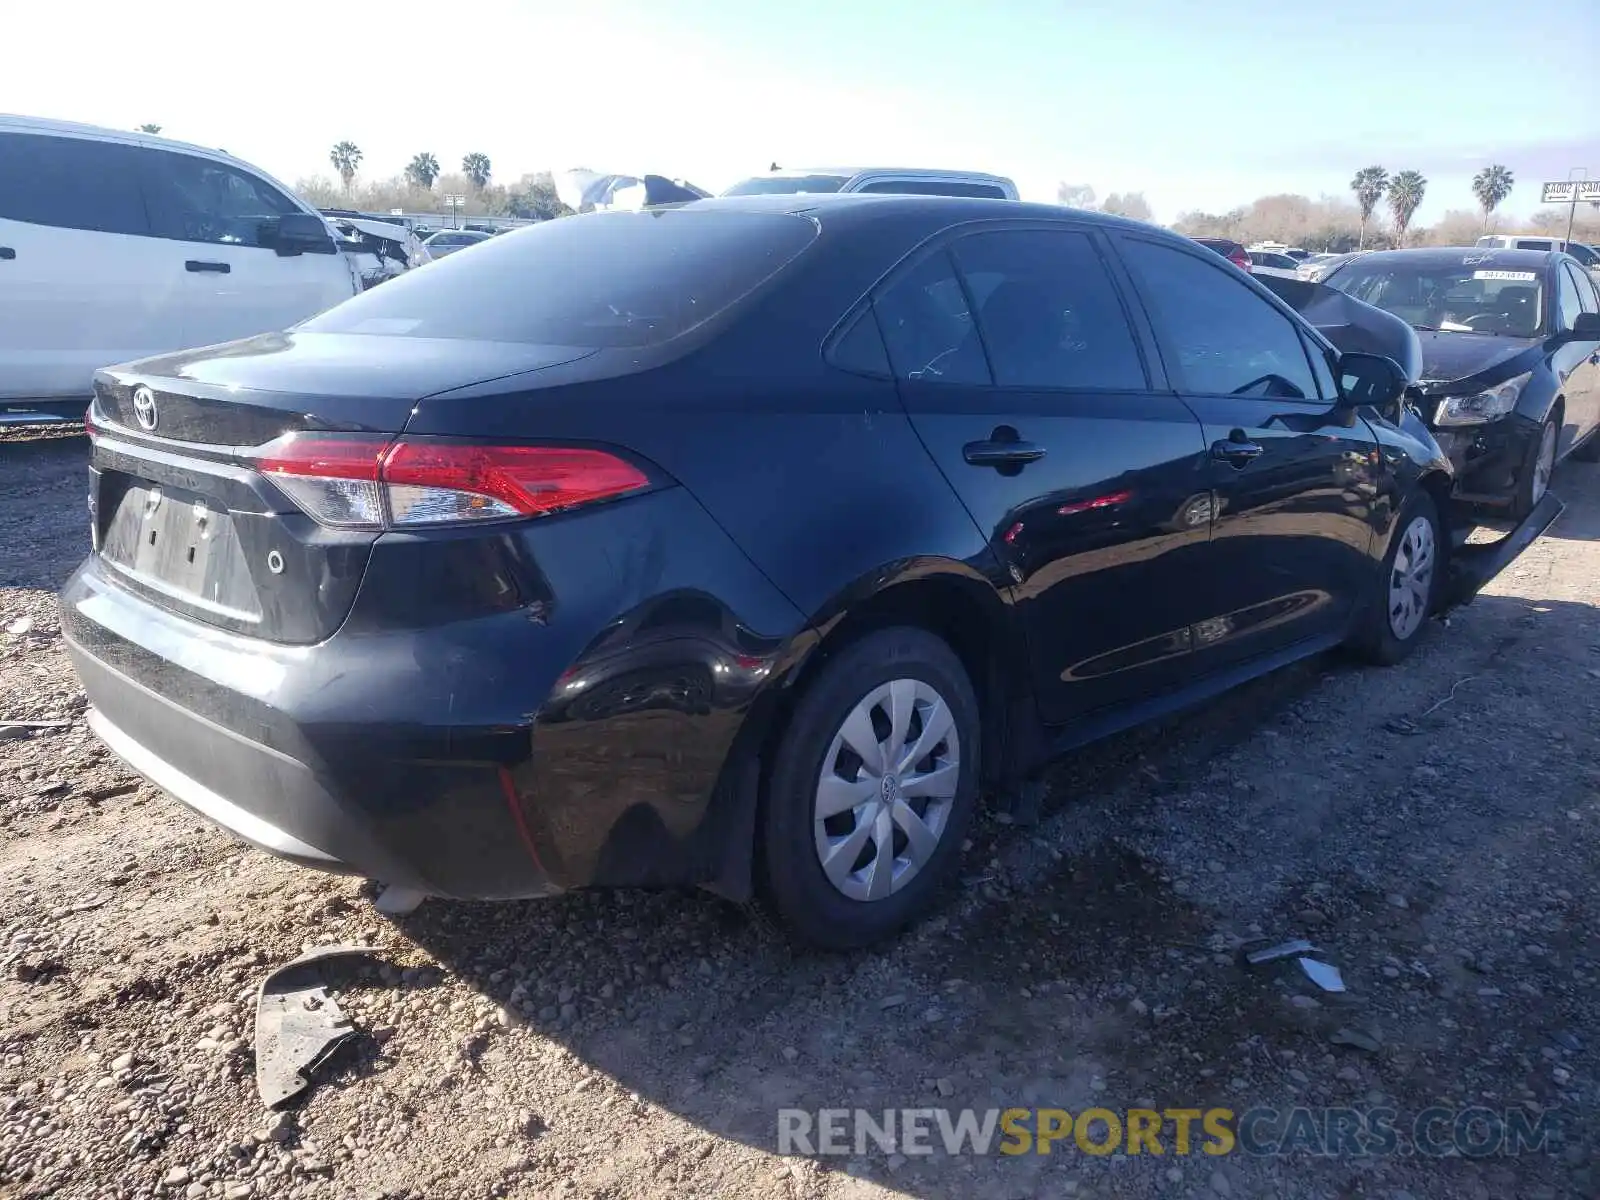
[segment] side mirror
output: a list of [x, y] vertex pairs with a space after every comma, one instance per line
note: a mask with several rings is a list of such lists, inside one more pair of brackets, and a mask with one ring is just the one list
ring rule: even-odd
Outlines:
[[296, 256], [303, 253], [323, 253], [330, 254], [338, 252], [331, 233], [322, 218], [304, 213], [288, 213], [264, 224], [261, 240], [263, 245], [272, 247], [280, 257]]
[[1342, 405], [1350, 407], [1370, 406], [1381, 410], [1387, 408], [1400, 400], [1411, 381], [1401, 366], [1392, 359], [1384, 356], [1362, 353], [1348, 353], [1340, 356], [1338, 368]]
[[1560, 332], [1557, 336], [1561, 341], [1600, 341], [1600, 313], [1579, 312], [1571, 329]]

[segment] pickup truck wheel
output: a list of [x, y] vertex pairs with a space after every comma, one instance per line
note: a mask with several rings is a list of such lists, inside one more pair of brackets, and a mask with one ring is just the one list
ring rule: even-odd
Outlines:
[[1403, 505], [1382, 569], [1374, 583], [1375, 593], [1363, 618], [1363, 626], [1350, 645], [1363, 658], [1378, 665], [1394, 665], [1409, 655], [1418, 642], [1435, 605], [1444, 576], [1444, 543], [1436, 504], [1428, 493], [1419, 491]]
[[979, 776], [980, 729], [978, 700], [960, 660], [942, 640], [922, 629], [896, 626], [867, 635], [826, 663], [797, 703], [772, 763], [759, 836], [766, 896], [784, 924], [803, 941], [831, 950], [859, 947], [892, 934], [924, 913], [938, 890], [952, 878], [975, 806]]

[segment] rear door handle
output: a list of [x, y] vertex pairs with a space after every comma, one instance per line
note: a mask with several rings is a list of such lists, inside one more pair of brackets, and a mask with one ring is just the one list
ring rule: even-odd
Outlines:
[[1001, 468], [1008, 467], [1019, 467], [1044, 457], [1047, 451], [1042, 447], [1030, 442], [1019, 440], [992, 439], [966, 443], [963, 448], [963, 458], [971, 465]]
[[227, 274], [231, 269], [230, 264], [222, 262], [187, 260], [185, 266], [187, 271], [195, 273], [202, 273], [206, 272]]
[[1235, 467], [1243, 467], [1264, 453], [1263, 447], [1257, 443], [1246, 440], [1238, 441], [1231, 439], [1214, 442], [1211, 449], [1212, 457], [1228, 462]]
[[0, 246], [0, 260], [10, 261], [16, 259], [16, 252], [13, 248], [5, 246]]

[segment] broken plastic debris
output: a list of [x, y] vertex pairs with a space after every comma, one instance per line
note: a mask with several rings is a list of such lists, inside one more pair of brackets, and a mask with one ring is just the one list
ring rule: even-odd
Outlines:
[[1335, 1045], [1346, 1046], [1372, 1053], [1379, 1052], [1382, 1044], [1378, 1038], [1361, 1030], [1343, 1027], [1330, 1034], [1329, 1041]]
[[1314, 951], [1315, 947], [1306, 939], [1296, 939], [1247, 953], [1246, 960], [1249, 965], [1255, 966], [1281, 959], [1298, 956]]
[[1299, 957], [1298, 963], [1307, 976], [1320, 988], [1327, 992], [1340, 993], [1346, 990], [1341, 974], [1337, 967], [1306, 957]]
[[334, 1001], [327, 995], [321, 965], [328, 958], [373, 954], [372, 948], [352, 945], [322, 946], [267, 974], [258, 993], [255, 1033], [256, 1078], [259, 1093], [269, 1109], [280, 1107], [310, 1086], [310, 1076], [355, 1030]]

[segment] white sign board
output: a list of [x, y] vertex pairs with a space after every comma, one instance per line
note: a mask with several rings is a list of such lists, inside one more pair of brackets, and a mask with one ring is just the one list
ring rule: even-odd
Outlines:
[[1575, 181], [1544, 182], [1542, 186], [1541, 204], [1566, 204], [1574, 201], [1583, 202], [1600, 203], [1600, 180], [1581, 180]]

